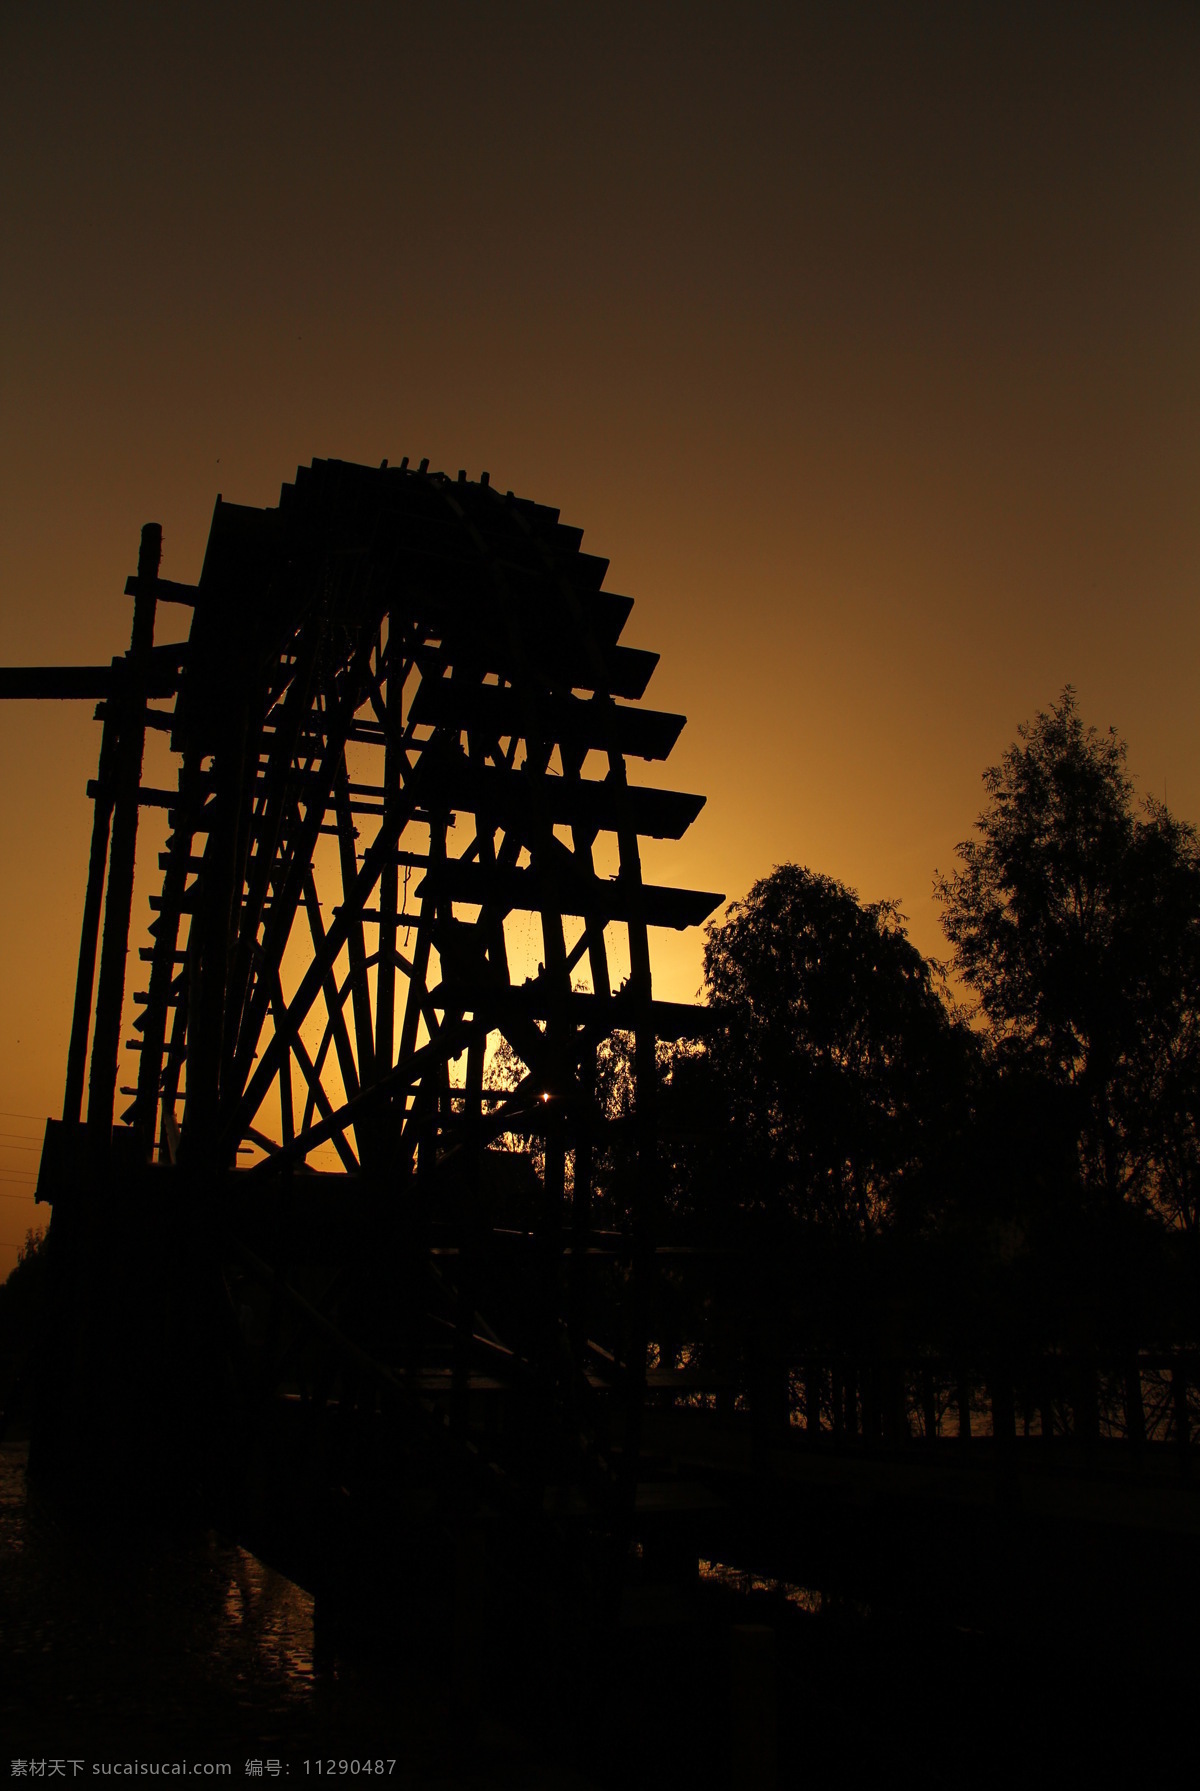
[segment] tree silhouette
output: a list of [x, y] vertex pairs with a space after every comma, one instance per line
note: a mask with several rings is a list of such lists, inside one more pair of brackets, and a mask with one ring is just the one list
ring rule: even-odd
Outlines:
[[902, 1219], [918, 1220], [930, 1197], [930, 1164], [951, 1124], [949, 1112], [964, 1086], [968, 1039], [939, 994], [936, 971], [908, 940], [896, 902], [861, 903], [852, 888], [797, 865], [783, 865], [757, 884], [720, 925], [709, 924], [704, 963], [708, 998], [718, 1017], [709, 1056], [737, 1154], [745, 1166], [744, 1203], [845, 1235], [871, 1233]]
[[1080, 1178], [1090, 1200], [1110, 1210], [1126, 1201], [1153, 1205], [1173, 1222], [1195, 1229], [1200, 1189], [1196, 1095], [1200, 1062], [1200, 848], [1194, 831], [1154, 800], [1136, 803], [1124, 743], [1115, 732], [1085, 727], [1069, 685], [1054, 708], [1020, 727], [1018, 742], [983, 777], [989, 800], [976, 825], [977, 838], [959, 845], [960, 870], [934, 880], [957, 969], [974, 993], [1001, 1065], [1019, 1063], [1063, 1092], [1077, 1146]]
[[0, 1435], [14, 1411], [34, 1346], [41, 1307], [45, 1297], [48, 1258], [47, 1231], [30, 1228], [18, 1249], [17, 1262], [4, 1283], [0, 1285]]
[[698, 1140], [673, 1156], [674, 1186], [698, 1233], [734, 1250], [713, 1265], [709, 1299], [697, 1329], [706, 1358], [744, 1378], [755, 1420], [769, 1432], [787, 1424], [802, 1379], [806, 1423], [814, 1425], [825, 1408], [837, 1430], [854, 1432], [860, 1394], [864, 1429], [897, 1422], [901, 1399], [889, 1365], [899, 1359], [911, 1296], [907, 1270], [952, 1191], [968, 1106], [973, 1040], [941, 995], [939, 973], [908, 940], [896, 902], [863, 903], [845, 884], [803, 867], [786, 863], [761, 880], [706, 933], [705, 986], [713, 1021], [705, 1049], [676, 1053], [664, 1091], [666, 1135]]

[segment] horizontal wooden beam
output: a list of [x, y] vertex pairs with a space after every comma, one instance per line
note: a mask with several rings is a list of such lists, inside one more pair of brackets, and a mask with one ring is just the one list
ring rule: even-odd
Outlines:
[[612, 651], [633, 609], [633, 598], [615, 593], [572, 589], [570, 600], [552, 572], [539, 573], [531, 567], [512, 568], [508, 591], [500, 598], [490, 576], [468, 555], [458, 564], [425, 565], [411, 600], [417, 620], [442, 634], [469, 635], [472, 640], [498, 644], [516, 637], [535, 651], [547, 644], [580, 644], [580, 623], [588, 629], [603, 652]]
[[551, 870], [509, 869], [456, 859], [426, 875], [413, 893], [419, 898], [436, 876], [436, 893], [452, 901], [496, 907], [505, 913], [514, 910], [537, 912], [547, 910], [609, 922], [643, 918], [646, 924], [679, 930], [701, 924], [725, 899], [722, 894], [597, 878], [556, 863]]
[[472, 684], [458, 680], [426, 677], [418, 688], [410, 710], [410, 721], [425, 725], [478, 730], [495, 738], [536, 736], [548, 742], [561, 742], [577, 749], [614, 752], [650, 760], [666, 760], [687, 720], [682, 715], [559, 694], [552, 697], [522, 692], [510, 686]]
[[112, 688], [113, 674], [110, 666], [28, 666], [0, 668], [0, 700], [93, 700], [106, 697]]
[[[173, 809], [179, 805], [179, 792], [145, 786], [138, 789], [138, 806]], [[101, 793], [101, 784], [94, 779], [87, 782], [86, 793], [89, 798], [95, 800]]]
[[[429, 999], [434, 1009], [469, 1012], [481, 1018], [502, 1021], [513, 1016], [548, 1021], [557, 1018], [605, 1032], [634, 1029], [645, 1010], [639, 1008], [634, 992], [630, 988], [607, 997], [584, 991], [571, 991], [569, 995], [556, 994], [543, 978], [515, 986], [476, 981], [446, 980], [430, 991]], [[649, 1017], [656, 1037], [663, 1040], [697, 1039], [707, 1037], [714, 1019], [713, 1010], [691, 1004], [655, 1000], [650, 1004]]]
[[[0, 700], [95, 700], [108, 698], [118, 689], [122, 679], [123, 662], [118, 660], [108, 665], [34, 666], [0, 667]], [[147, 697], [167, 697], [177, 692], [179, 681], [179, 660], [156, 656], [147, 672], [145, 689]]]
[[576, 826], [592, 832], [628, 829], [646, 837], [679, 840], [705, 805], [705, 796], [647, 787], [504, 770], [498, 767], [478, 767], [461, 758], [443, 771], [435, 771], [428, 785], [430, 801], [435, 790], [449, 809], [494, 815], [505, 827], [531, 819], [553, 824]]
[[467, 628], [444, 627], [439, 648], [418, 652], [417, 658], [425, 668], [454, 663], [459, 660], [482, 672], [491, 672], [508, 680], [528, 678], [527, 666], [537, 679], [566, 691], [581, 689], [633, 700], [641, 699], [661, 656], [649, 650], [610, 645], [598, 653], [599, 664], [595, 664], [582, 641], [520, 641], [521, 660], [505, 639], [490, 641]]
[[[146, 581], [146, 594], [155, 598], [159, 602], [171, 602], [187, 606], [194, 607], [200, 592], [197, 586], [169, 580], [155, 579]], [[125, 595], [135, 597], [142, 594], [142, 583], [136, 574], [128, 576], [125, 587]]]

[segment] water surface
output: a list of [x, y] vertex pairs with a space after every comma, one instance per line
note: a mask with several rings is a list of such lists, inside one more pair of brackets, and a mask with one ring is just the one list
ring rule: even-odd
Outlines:
[[318, 1759], [395, 1759], [388, 1785], [584, 1787], [585, 1781], [569, 1768], [540, 1754], [537, 1742], [488, 1720], [478, 1744], [467, 1755], [451, 1728], [445, 1687], [433, 1661], [395, 1659], [373, 1665], [339, 1662], [333, 1677], [312, 1672], [312, 1600], [308, 1594], [214, 1531], [71, 1523], [26, 1493], [24, 1444], [0, 1446], [0, 1720], [8, 1762], [83, 1758], [87, 1777], [98, 1762], [225, 1761], [241, 1783], [278, 1760], [281, 1778], [316, 1780]]

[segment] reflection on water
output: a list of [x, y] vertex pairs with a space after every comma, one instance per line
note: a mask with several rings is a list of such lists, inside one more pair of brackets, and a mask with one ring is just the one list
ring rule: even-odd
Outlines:
[[211, 1532], [74, 1524], [25, 1497], [24, 1448], [0, 1448], [0, 1615], [5, 1655], [0, 1716], [12, 1736], [35, 1731], [59, 1753], [72, 1734], [106, 1744], [141, 1735], [156, 1742], [176, 1735], [215, 1740], [230, 1728], [249, 1739], [272, 1738], [291, 1717], [318, 1719], [322, 1694], [312, 1673], [312, 1599], [243, 1550]]
[[742, 1597], [766, 1595], [782, 1600], [793, 1608], [807, 1615], [822, 1614], [862, 1622], [872, 1615], [871, 1605], [841, 1594], [823, 1591], [783, 1579], [750, 1572], [719, 1561], [701, 1558], [698, 1563], [700, 1580], [731, 1590]]
[[819, 1614], [826, 1600], [820, 1591], [777, 1578], [750, 1573], [721, 1562], [702, 1558], [698, 1564], [700, 1580], [722, 1586], [743, 1596], [754, 1594], [771, 1594], [782, 1597], [787, 1603], [807, 1614]]
[[67, 1522], [25, 1493], [25, 1446], [5, 1445], [0, 1453], [0, 1725], [13, 1759], [153, 1760], [169, 1756], [231, 1763], [234, 1778], [248, 1776], [248, 1762], [280, 1759], [301, 1779], [305, 1759], [385, 1757], [397, 1762], [387, 1781], [397, 1791], [428, 1785], [444, 1791], [549, 1791], [593, 1782], [544, 1753], [540, 1736], [510, 1728], [489, 1715], [472, 1742], [468, 1768], [451, 1718], [446, 1666], [422, 1642], [372, 1663], [339, 1660], [334, 1675], [314, 1675], [312, 1657], [313, 1600], [308, 1594], [243, 1549], [210, 1532]]
[[[240, 1546], [233, 1551], [235, 1560], [224, 1598], [224, 1613], [231, 1631], [241, 1632], [252, 1649], [259, 1670], [297, 1688], [308, 1689], [312, 1680], [313, 1599], [310, 1594], [267, 1567]], [[228, 1647], [228, 1635], [220, 1636], [219, 1648]]]

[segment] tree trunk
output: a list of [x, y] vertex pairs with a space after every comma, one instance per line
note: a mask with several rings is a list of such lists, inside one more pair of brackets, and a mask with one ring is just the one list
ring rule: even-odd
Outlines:
[[932, 1370], [927, 1368], [922, 1371], [922, 1406], [924, 1437], [926, 1443], [931, 1444], [936, 1440], [938, 1433], [937, 1409]]
[[1074, 1406], [1074, 1418], [1075, 1428], [1086, 1460], [1091, 1461], [1099, 1440], [1099, 1416], [1096, 1365], [1089, 1355], [1077, 1364]]
[[890, 1357], [882, 1364], [881, 1379], [881, 1401], [884, 1443], [892, 1448], [901, 1448], [911, 1440], [906, 1403], [904, 1374], [899, 1363]]
[[1010, 1447], [1015, 1439], [1015, 1406], [1012, 1382], [1003, 1371], [993, 1371], [988, 1390], [992, 1416], [992, 1431], [998, 1450]]
[[1048, 1447], [1053, 1443], [1055, 1426], [1053, 1388], [1048, 1367], [1044, 1363], [1041, 1369], [1038, 1402], [1043, 1446]]
[[881, 1433], [880, 1370], [878, 1362], [872, 1358], [863, 1365], [861, 1378], [862, 1394], [862, 1429], [864, 1440], [876, 1444]]
[[1175, 1442], [1180, 1475], [1186, 1479], [1190, 1464], [1190, 1423], [1187, 1394], [1188, 1380], [1187, 1367], [1182, 1358], [1177, 1358], [1171, 1372]]
[[805, 1376], [805, 1408], [806, 1430], [810, 1437], [819, 1436], [821, 1428], [821, 1411], [822, 1371], [811, 1361], [806, 1367]]
[[1142, 1390], [1140, 1360], [1136, 1355], [1127, 1363], [1124, 1381], [1124, 1401], [1127, 1438], [1131, 1457], [1136, 1462], [1140, 1462], [1144, 1457], [1146, 1439], [1145, 1414]]

